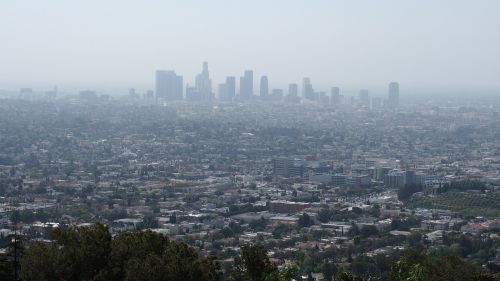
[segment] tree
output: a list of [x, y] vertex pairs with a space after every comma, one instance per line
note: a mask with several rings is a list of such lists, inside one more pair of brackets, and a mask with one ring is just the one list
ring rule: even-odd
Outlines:
[[170, 218], [170, 223], [175, 224], [177, 223], [177, 217], [175, 212], [171, 214], [169, 218]]
[[14, 273], [13, 266], [4, 256], [0, 256], [0, 280], [9, 280], [13, 279]]
[[141, 228], [158, 228], [158, 221], [154, 215], [150, 213], [151, 214], [146, 214], [143, 219], [143, 221], [141, 224]]
[[373, 225], [366, 225], [362, 227], [360, 231], [362, 237], [365, 238], [372, 236], [378, 235], [378, 229]]
[[284, 233], [287, 233], [290, 229], [290, 227], [286, 224], [279, 223], [273, 230], [272, 233], [273, 237], [277, 239], [280, 239]]
[[425, 267], [420, 264], [415, 264], [411, 265], [404, 259], [403, 259], [393, 264], [395, 265], [391, 268], [390, 279], [392, 281], [425, 281], [427, 276]]
[[[20, 275], [22, 280], [38, 281], [51, 280], [58, 280], [57, 275], [57, 269], [56, 265], [57, 259], [57, 255], [55, 249], [49, 245], [37, 242], [32, 244], [23, 257], [21, 263], [21, 270]], [[1, 279], [4, 280], [10, 280], [8, 279]]]
[[339, 280], [342, 281], [363, 281], [363, 279], [357, 276], [352, 273], [348, 272], [342, 272], [339, 277]]
[[321, 209], [318, 213], [318, 220], [323, 223], [328, 223], [326, 222], [330, 221], [331, 215], [331, 213], [329, 209]]
[[300, 227], [309, 227], [312, 223], [310, 217], [307, 213], [303, 213], [299, 218], [298, 225]]
[[134, 281], [161, 281], [165, 280], [180, 281], [214, 281], [218, 280], [217, 268], [211, 259], [200, 258], [194, 249], [179, 241], [171, 241], [166, 237], [150, 231], [122, 233], [112, 238], [107, 227], [101, 224], [89, 227], [58, 229], [53, 232], [54, 244], [47, 244], [40, 242], [33, 242], [26, 251], [21, 263], [21, 279], [26, 281], [59, 280]]
[[266, 276], [265, 281], [288, 281], [296, 279], [299, 271], [298, 267], [294, 265], [289, 265], [291, 266], [286, 266], [282, 269], [273, 271]]
[[[445, 256], [436, 258], [428, 255], [423, 252], [413, 250], [409, 250], [396, 262], [391, 267], [390, 271], [387, 276], [388, 281], [476, 281], [491, 281], [498, 280], [496, 277], [486, 273], [468, 261], [463, 260], [456, 256]], [[338, 280], [345, 281], [363, 281], [363, 279], [349, 272], [343, 272], [338, 276]], [[367, 275], [371, 274], [364, 268], [368, 265], [362, 265], [364, 271], [360, 274]], [[375, 277], [370, 277], [365, 281], [376, 280], [380, 280]]]
[[277, 268], [270, 263], [268, 258], [266, 249], [261, 245], [244, 245], [241, 250], [241, 256], [235, 259], [235, 269], [231, 276], [231, 280], [242, 280], [261, 281], [265, 281], [268, 275], [272, 275], [277, 273]]
[[332, 262], [327, 260], [324, 260], [320, 267], [325, 279], [327, 280], [331, 280], [333, 276], [337, 273], [338, 270], [335, 264], [335, 263]]

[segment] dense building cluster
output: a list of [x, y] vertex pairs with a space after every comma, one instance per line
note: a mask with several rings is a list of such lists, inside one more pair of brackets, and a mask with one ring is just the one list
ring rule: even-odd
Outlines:
[[[398, 107], [399, 103], [399, 84], [392, 81], [389, 85], [387, 98], [383, 101], [381, 97], [370, 97], [368, 89], [361, 89], [358, 96], [344, 96], [340, 91], [340, 87], [332, 87], [330, 93], [323, 91], [318, 91], [314, 89], [309, 77], [303, 78], [301, 96], [299, 96], [298, 84], [294, 83], [289, 84], [287, 92], [283, 89], [278, 88], [274, 89], [269, 89], [269, 78], [265, 75], [261, 76], [258, 91], [254, 91], [254, 74], [253, 70], [245, 70], [243, 75], [239, 80], [239, 89], [237, 89], [236, 80], [236, 76], [228, 76], [225, 82], [217, 85], [215, 93], [212, 87], [212, 81], [209, 74], [208, 63], [204, 61], [201, 73], [196, 76], [194, 87], [186, 83], [185, 92], [183, 89], [183, 77], [178, 75], [172, 70], [160, 70], [156, 71], [155, 83], [156, 87], [156, 94], [155, 98], [160, 101], [170, 102], [184, 99], [191, 102], [211, 102], [215, 101], [226, 102], [247, 102], [251, 101], [278, 102], [299, 103], [300, 101], [318, 103], [325, 105], [329, 104], [338, 107], [345, 105], [379, 109], [383, 107], [390, 109], [394, 109]], [[135, 90], [131, 90], [131, 94], [136, 95]], [[148, 97], [148, 92], [143, 95]]]
[[298, 96], [297, 85], [290, 85], [288, 94], [283, 97], [283, 91], [269, 90], [267, 76], [260, 80], [260, 99], [253, 95], [253, 73], [247, 70], [240, 80], [240, 92], [236, 94], [234, 77], [228, 77], [215, 99], [206, 63], [193, 88], [188, 85], [184, 96], [182, 78], [172, 71], [157, 71], [156, 90], [141, 97], [132, 90], [128, 96], [115, 98], [87, 90], [75, 95], [57, 96], [57, 89], [37, 99], [30, 89], [22, 89], [20, 98], [0, 100], [0, 233], [5, 249], [9, 244], [8, 236], [18, 232], [28, 240], [50, 241], [53, 228], [79, 227], [101, 222], [107, 225], [112, 233], [148, 229], [192, 245], [201, 256], [216, 257], [223, 274], [230, 274], [241, 247], [248, 244], [261, 244], [266, 248], [271, 262], [277, 265], [297, 265], [304, 278], [330, 278], [343, 267], [363, 276], [383, 273], [377, 271], [406, 249], [415, 248], [438, 252], [454, 253], [494, 272], [499, 270], [500, 263], [498, 231], [500, 227], [500, 128], [498, 104], [477, 102], [472, 104], [399, 104], [399, 85], [390, 83], [387, 101], [370, 99], [367, 90], [362, 90], [359, 97], [350, 101], [342, 100], [339, 88], [333, 88], [331, 95], [314, 91], [309, 79], [304, 79], [302, 101]]

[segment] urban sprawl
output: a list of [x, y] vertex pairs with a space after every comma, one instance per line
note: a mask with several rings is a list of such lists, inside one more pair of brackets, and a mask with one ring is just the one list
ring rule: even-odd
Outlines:
[[344, 267], [360, 275], [381, 268], [381, 263], [411, 247], [437, 251], [447, 249], [492, 272], [500, 271], [500, 103], [478, 99], [466, 102], [399, 102], [399, 84], [392, 81], [383, 97], [371, 97], [369, 90], [361, 89], [359, 95], [347, 96], [337, 86], [326, 92], [316, 91], [308, 77], [300, 84], [290, 84], [287, 89], [269, 89], [268, 77], [262, 76], [257, 84], [250, 69], [240, 78], [238, 90], [235, 77], [230, 77], [213, 89], [207, 63], [203, 63], [202, 72], [196, 76], [194, 85], [184, 85], [183, 78], [172, 71], [156, 71], [156, 89], [140, 93], [132, 88], [126, 95], [114, 96], [86, 89], [77, 93], [61, 93], [57, 88], [43, 93], [27, 88], [5, 93], [0, 99], [0, 239], [3, 253], [8, 250], [12, 233], [29, 240], [51, 241], [50, 233], [54, 228], [82, 227], [101, 222], [108, 226], [112, 234], [128, 231], [149, 229], [190, 245], [202, 256], [215, 256], [223, 274], [229, 274], [242, 245], [259, 244], [266, 248], [271, 262], [277, 265], [296, 264], [306, 280], [323, 280], [334, 271]]

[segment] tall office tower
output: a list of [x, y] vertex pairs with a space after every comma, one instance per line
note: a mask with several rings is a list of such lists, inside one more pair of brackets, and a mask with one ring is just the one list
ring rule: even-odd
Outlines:
[[158, 70], [156, 73], [156, 97], [159, 98], [170, 101], [179, 100], [183, 100], [183, 80], [182, 76], [178, 76], [174, 71]]
[[197, 102], [201, 101], [201, 96], [199, 92], [196, 87], [190, 86], [188, 83], [186, 86], [186, 100], [193, 102]]
[[288, 91], [288, 96], [293, 97], [298, 97], [298, 85], [294, 83], [293, 84], [289, 84]]
[[228, 94], [227, 88], [228, 90], [227, 84], [223, 83], [218, 85], [218, 98], [222, 101], [229, 101]]
[[288, 85], [288, 92], [285, 98], [285, 101], [288, 102], [295, 103], [300, 102], [300, 98], [298, 96], [298, 85], [294, 83]]
[[303, 87], [302, 92], [303, 98], [310, 100], [313, 100], [314, 98], [314, 90], [310, 81], [310, 78], [306, 77], [307, 78], [303, 78]]
[[319, 98], [318, 99], [321, 105], [326, 106], [328, 106], [330, 103], [330, 97], [325, 93], [327, 92], [319, 92], [318, 94]]
[[228, 101], [232, 101], [235, 97], [236, 93], [236, 89], [235, 78], [234, 76], [230, 76], [226, 78], [227, 96]]
[[264, 100], [268, 98], [269, 94], [268, 81], [268, 77], [266, 76], [262, 76], [260, 82], [260, 98]]
[[210, 77], [209, 78], [208, 63], [203, 61], [202, 72], [196, 76], [195, 82], [195, 86], [200, 95], [202, 101], [208, 101], [212, 100], [212, 83]]
[[331, 95], [330, 99], [331, 101], [331, 105], [335, 106], [339, 106], [341, 103], [340, 88], [338, 87], [332, 87], [331, 91]]
[[243, 77], [240, 77], [240, 96], [242, 100], [248, 100], [252, 98], [253, 94], [253, 71], [251, 70], [246, 70]]
[[293, 160], [295, 159], [285, 158], [279, 158], [273, 160], [273, 166], [274, 174], [275, 176], [290, 177], [302, 177], [302, 176], [304, 172], [304, 164], [299, 161]]
[[365, 89], [361, 89], [359, 93], [359, 105], [365, 107], [370, 107], [370, 104], [369, 91]]
[[389, 108], [394, 108], [398, 107], [399, 103], [399, 83], [397, 82], [392, 82], [389, 84], [388, 99], [387, 104]]

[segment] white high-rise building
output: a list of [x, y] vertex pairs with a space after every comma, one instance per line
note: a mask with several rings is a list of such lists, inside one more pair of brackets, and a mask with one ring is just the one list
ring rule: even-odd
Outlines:
[[314, 98], [314, 90], [310, 81], [310, 78], [306, 77], [307, 78], [303, 78], [303, 85], [302, 94], [303, 98], [310, 100], [313, 100]]
[[243, 77], [240, 77], [240, 98], [243, 100], [248, 100], [252, 98], [253, 94], [253, 71], [251, 70], [246, 70]]
[[183, 100], [183, 80], [182, 76], [176, 75], [175, 71], [169, 70], [157, 70], [156, 73], [156, 97], [162, 99], [170, 101], [177, 100]]
[[268, 98], [269, 94], [268, 77], [266, 76], [262, 76], [260, 82], [260, 97], [261, 99], [265, 99]]
[[389, 85], [388, 93], [388, 97], [387, 106], [391, 108], [395, 108], [399, 106], [399, 83], [397, 82], [391, 82]]
[[212, 91], [212, 82], [210, 78], [208, 68], [208, 64], [207, 62], [203, 62], [202, 72], [196, 76], [195, 87], [200, 96], [200, 99], [204, 101], [208, 101], [212, 100], [213, 96]]

